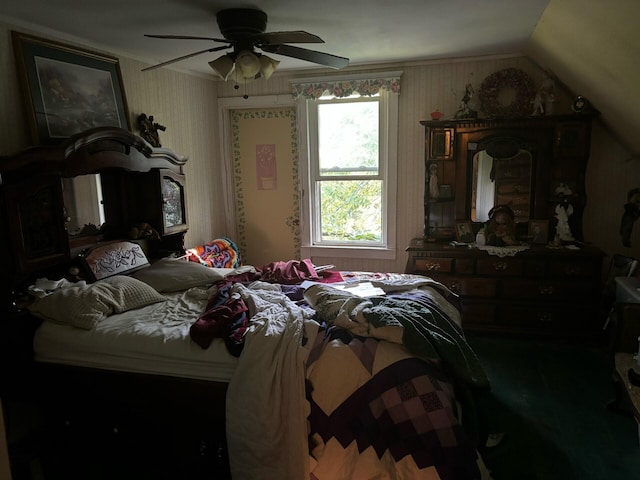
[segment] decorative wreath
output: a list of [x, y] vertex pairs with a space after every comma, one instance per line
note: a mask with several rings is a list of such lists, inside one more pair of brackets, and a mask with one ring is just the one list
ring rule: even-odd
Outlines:
[[[481, 108], [484, 114], [489, 117], [515, 117], [528, 116], [531, 112], [531, 108], [532, 102], [535, 96], [535, 89], [531, 79], [524, 71], [514, 68], [507, 68], [496, 72], [486, 77], [483, 81], [478, 92], [478, 96], [481, 103]], [[515, 90], [515, 99], [508, 105], [502, 105], [498, 99], [501, 92], [506, 88], [511, 88]]]

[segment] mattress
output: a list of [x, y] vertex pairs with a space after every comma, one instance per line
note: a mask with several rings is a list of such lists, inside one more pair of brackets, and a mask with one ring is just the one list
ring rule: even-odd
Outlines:
[[34, 344], [35, 361], [137, 373], [154, 374], [223, 382], [229, 381], [237, 365], [237, 358], [229, 353], [222, 339], [216, 339], [207, 349], [203, 349], [191, 340], [188, 330], [205, 308], [210, 293], [206, 288], [197, 287], [181, 292], [165, 294], [168, 300], [108, 317], [91, 330], [86, 330], [45, 320], [35, 333]]

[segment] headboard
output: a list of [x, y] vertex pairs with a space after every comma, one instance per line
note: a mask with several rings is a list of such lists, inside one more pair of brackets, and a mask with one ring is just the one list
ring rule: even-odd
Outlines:
[[[6, 305], [10, 299], [10, 292], [29, 280], [52, 271], [65, 271], [71, 260], [82, 250], [107, 240], [132, 238], [132, 232], [149, 231], [154, 235], [147, 240], [151, 256], [164, 256], [170, 252], [184, 253], [184, 235], [188, 228], [185, 195], [186, 181], [183, 170], [187, 159], [166, 148], [154, 148], [143, 139], [124, 129], [109, 127], [98, 127], [75, 135], [55, 146], [33, 146], [14, 155], [0, 157], [0, 247], [4, 255], [0, 256], [2, 305]], [[72, 235], [67, 229], [69, 202], [62, 180], [99, 173], [104, 219], [102, 225], [89, 225], [79, 235]], [[80, 196], [81, 203], [88, 201], [86, 196]]]

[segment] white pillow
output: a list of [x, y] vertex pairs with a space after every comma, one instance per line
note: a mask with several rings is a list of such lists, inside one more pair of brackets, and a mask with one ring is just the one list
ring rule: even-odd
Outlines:
[[120, 313], [162, 301], [167, 299], [145, 283], [127, 276], [114, 276], [88, 285], [63, 288], [36, 300], [28, 307], [30, 312], [42, 319], [70, 325], [87, 330], [94, 328], [97, 323], [114, 313]]
[[194, 287], [203, 286], [208, 286], [224, 278], [229, 269], [218, 269], [205, 266], [198, 263], [179, 259], [164, 258], [132, 274], [133, 277], [144, 282], [152, 287], [159, 292], [170, 292], [184, 290]]

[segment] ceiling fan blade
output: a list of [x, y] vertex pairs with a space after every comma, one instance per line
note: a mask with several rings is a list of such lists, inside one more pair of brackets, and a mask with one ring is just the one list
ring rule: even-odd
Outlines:
[[264, 45], [260, 47], [264, 51], [300, 59], [338, 69], [345, 67], [349, 64], [349, 58], [341, 57], [322, 52], [286, 45]]
[[322, 39], [316, 35], [303, 31], [284, 31], [280, 32], [269, 32], [257, 35], [256, 38], [260, 43], [273, 45], [277, 44], [294, 43], [325, 43]]
[[216, 47], [199, 51], [179, 57], [148, 67], [143, 68], [141, 71], [147, 71], [155, 69], [183, 60], [199, 55], [204, 53], [217, 51], [232, 47], [230, 44], [225, 46]]
[[179, 39], [202, 40], [206, 40], [224, 43], [228, 43], [228, 41], [224, 39], [221, 39], [209, 37], [192, 36], [186, 35], [164, 35], [144, 34], [145, 37], [155, 38], [168, 39]]

